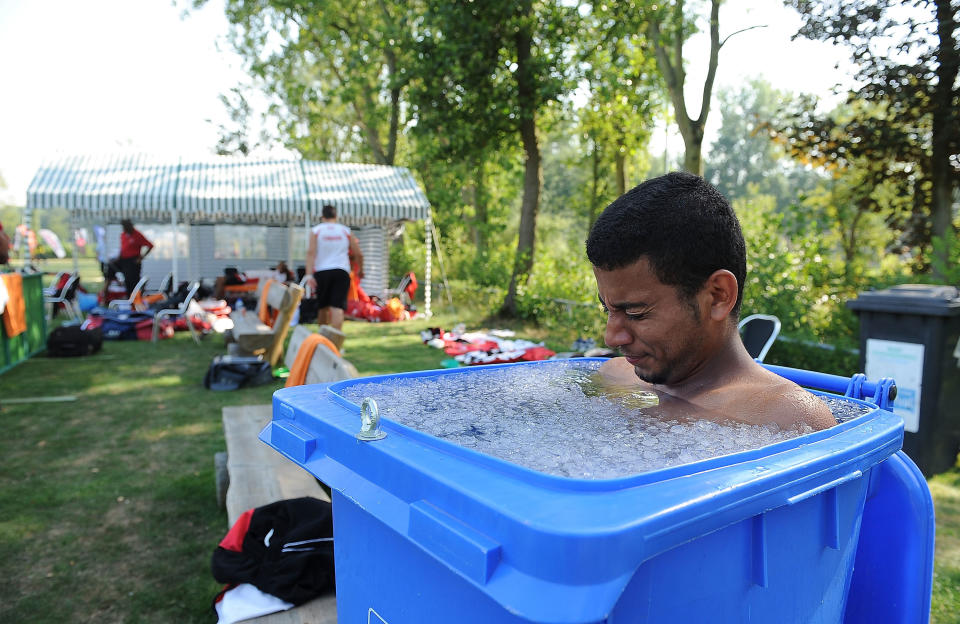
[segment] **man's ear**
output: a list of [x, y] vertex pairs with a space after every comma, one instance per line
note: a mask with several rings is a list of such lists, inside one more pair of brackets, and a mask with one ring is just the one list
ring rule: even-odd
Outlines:
[[737, 301], [739, 285], [737, 279], [729, 270], [719, 269], [709, 276], [702, 290], [707, 300], [711, 320], [718, 321], [726, 320], [735, 306]]

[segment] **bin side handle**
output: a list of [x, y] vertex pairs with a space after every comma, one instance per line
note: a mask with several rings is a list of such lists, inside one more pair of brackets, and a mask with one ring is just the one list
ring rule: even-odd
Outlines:
[[438, 508], [427, 501], [420, 500], [410, 504], [409, 537], [426, 550], [477, 583], [486, 584], [501, 559], [501, 545], [493, 539]]
[[787, 499], [787, 504], [793, 505], [823, 492], [837, 487], [842, 484], [855, 479], [861, 478], [864, 474], [859, 469], [830, 481], [819, 485], [807, 491], [792, 496]]

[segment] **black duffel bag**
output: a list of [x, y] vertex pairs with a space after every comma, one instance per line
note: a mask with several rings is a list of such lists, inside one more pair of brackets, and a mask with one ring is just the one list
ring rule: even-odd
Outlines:
[[63, 325], [52, 330], [47, 340], [47, 356], [52, 357], [70, 357], [90, 355], [97, 352], [101, 349], [103, 341], [103, 333], [99, 327], [84, 329], [78, 324]]
[[206, 388], [217, 391], [225, 391], [265, 384], [273, 380], [272, 370], [268, 362], [254, 356], [243, 356], [219, 355], [214, 357], [206, 374], [203, 383]]

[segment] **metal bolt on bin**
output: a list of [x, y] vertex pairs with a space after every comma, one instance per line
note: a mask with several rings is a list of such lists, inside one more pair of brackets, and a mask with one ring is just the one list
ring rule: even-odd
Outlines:
[[[287, 388], [274, 393], [274, 417], [260, 438], [333, 488], [338, 618], [345, 622], [379, 621], [389, 624], [476, 623], [613, 624], [627, 622], [768, 622], [927, 623], [932, 583], [934, 523], [932, 502], [923, 475], [902, 451], [903, 420], [889, 410], [897, 388], [891, 378], [874, 382], [773, 366], [769, 368], [818, 394], [842, 396], [867, 408], [864, 414], [824, 430], [761, 448], [622, 478], [586, 480], [547, 475], [458, 446], [384, 418], [379, 421], [387, 437], [371, 443], [357, 438], [362, 409], [340, 395], [349, 385], [428, 376], [478, 374], [477, 369], [447, 369]], [[528, 362], [495, 366], [576, 366], [584, 360]], [[362, 423], [369, 432], [377, 430], [369, 410]]]

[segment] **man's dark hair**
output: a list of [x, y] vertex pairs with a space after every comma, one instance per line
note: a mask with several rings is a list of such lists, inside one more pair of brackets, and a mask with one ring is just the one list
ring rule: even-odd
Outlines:
[[738, 280], [738, 296], [732, 314], [735, 319], [739, 313], [746, 274], [746, 251], [739, 222], [729, 203], [719, 191], [702, 178], [686, 172], [674, 172], [647, 181], [628, 191], [606, 207], [593, 226], [586, 242], [587, 255], [592, 264], [602, 270], [613, 270], [627, 266], [645, 256], [660, 282], [676, 287], [686, 299], [692, 300], [712, 273], [720, 269], [729, 270]]
[[332, 218], [337, 218], [337, 211], [335, 206], [327, 204], [322, 207], [322, 217], [327, 219]]

